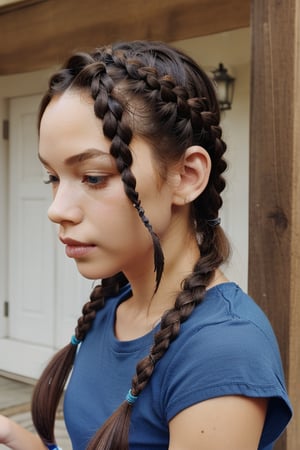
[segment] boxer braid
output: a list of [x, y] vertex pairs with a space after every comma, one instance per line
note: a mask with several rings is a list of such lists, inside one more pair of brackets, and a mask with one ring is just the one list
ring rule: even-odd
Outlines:
[[[208, 225], [207, 219], [215, 218], [222, 203], [220, 194], [225, 185], [221, 175], [226, 168], [226, 164], [222, 158], [226, 148], [221, 138], [221, 131], [219, 127], [219, 113], [212, 87], [206, 78], [200, 82], [199, 77], [203, 79], [203, 72], [198, 77], [198, 84], [204, 83], [204, 92], [200, 96], [194, 86], [188, 91], [185, 83], [181, 84], [175, 79], [183, 75], [179, 69], [177, 74], [168, 73], [168, 58], [172, 67], [184, 63], [190, 85], [195, 84], [198, 69], [193, 62], [179, 52], [175, 52], [161, 44], [154, 44], [147, 54], [147, 43], [140, 43], [141, 51], [132, 56], [132, 48], [139, 48], [139, 42], [133, 45], [127, 44], [117, 46], [114, 53], [111, 48], [99, 50], [92, 55], [77, 55], [71, 58], [66, 68], [52, 79], [49, 92], [42, 104], [41, 115], [55, 92], [62, 92], [71, 86], [77, 89], [88, 88], [95, 101], [95, 113], [103, 122], [103, 133], [112, 141], [110, 151], [115, 158], [123, 181], [126, 194], [137, 210], [144, 224], [157, 239], [141, 206], [135, 187], [135, 179], [130, 169], [132, 158], [129, 148], [132, 132], [136, 131], [149, 140], [155, 140], [148, 115], [163, 128], [160, 134], [167, 133], [167, 141], [176, 143], [178, 151], [174, 156], [166, 151], [164, 155], [156, 155], [162, 162], [176, 160], [189, 145], [202, 145], [209, 153], [212, 160], [212, 170], [208, 186], [200, 197], [193, 202], [193, 218], [199, 241], [199, 260], [196, 264], [193, 272], [182, 284], [182, 290], [177, 296], [174, 307], [162, 317], [160, 330], [155, 336], [153, 345], [149, 355], [138, 363], [132, 383], [132, 394], [138, 396], [147, 384], [158, 360], [162, 357], [179, 332], [181, 323], [185, 321], [204, 297], [206, 288], [213, 276], [214, 271], [226, 258], [228, 249], [226, 240], [219, 226], [213, 228]], [[128, 449], [128, 433], [131, 405], [125, 401], [96, 434], [89, 444], [88, 449]], [[103, 291], [106, 280], [103, 280], [103, 287], [96, 287], [92, 294], [91, 302], [83, 308], [83, 316], [79, 319], [76, 334], [79, 340], [83, 339], [98, 309], [103, 306], [104, 300], [109, 295], [110, 289], [103, 296]], [[141, 115], [141, 125], [132, 130], [123, 119], [124, 108], [113, 88], [118, 82], [125, 98], [148, 106], [152, 112]], [[159, 61], [160, 70], [165, 57], [166, 73], [160, 73], [153, 65], [153, 47], [160, 54]], [[54, 442], [54, 435], [47, 430], [37, 428], [44, 441]], [[111, 277], [111, 292], [115, 291], [118, 277]], [[157, 287], [161, 275], [157, 267]], [[148, 134], [145, 128], [145, 122], [148, 122]], [[154, 247], [158, 244], [153, 238]], [[128, 49], [131, 54], [126, 57]], [[71, 366], [75, 355], [73, 353]]]

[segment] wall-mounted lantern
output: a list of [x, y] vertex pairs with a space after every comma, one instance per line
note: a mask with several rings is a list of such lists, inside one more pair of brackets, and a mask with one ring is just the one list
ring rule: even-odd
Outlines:
[[221, 62], [218, 67], [218, 68], [212, 71], [213, 75], [213, 79], [217, 85], [217, 94], [221, 111], [231, 109], [234, 91], [234, 86], [235, 78], [228, 74], [228, 71]]

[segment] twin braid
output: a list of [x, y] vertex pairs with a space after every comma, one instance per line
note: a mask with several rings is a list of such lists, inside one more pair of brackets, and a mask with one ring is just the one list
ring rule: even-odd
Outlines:
[[[132, 43], [122, 43], [112, 48], [100, 49], [91, 54], [79, 53], [69, 59], [63, 69], [54, 75], [50, 81], [49, 89], [41, 104], [39, 121], [53, 96], [74, 88], [88, 91], [94, 100], [95, 115], [103, 121], [103, 133], [111, 142], [110, 152], [116, 161], [127, 197], [132, 203], [152, 238], [153, 242], [157, 289], [162, 275], [164, 262], [160, 242], [143, 210], [136, 187], [136, 180], [131, 170], [132, 156], [129, 147], [134, 132], [153, 143], [161, 151], [156, 156], [166, 165], [179, 160], [186, 148], [192, 145], [202, 145], [208, 152], [212, 161], [212, 170], [206, 190], [193, 202], [193, 219], [199, 243], [199, 259], [190, 275], [182, 282], [182, 290], [177, 296], [174, 307], [163, 315], [160, 329], [156, 334], [149, 355], [138, 363], [132, 382], [132, 396], [138, 396], [148, 383], [156, 365], [179, 334], [181, 325], [201, 302], [216, 269], [226, 257], [226, 240], [220, 227], [210, 227], [207, 220], [216, 218], [222, 203], [220, 194], [225, 185], [222, 175], [227, 166], [223, 158], [226, 147], [221, 138], [221, 130], [219, 126], [219, 112], [214, 91], [207, 77], [191, 59], [163, 44], [139, 41]], [[32, 404], [32, 416], [37, 431], [46, 444], [55, 442], [54, 429], [56, 409], [73, 365], [77, 347], [70, 343], [55, 356], [44, 371], [35, 389]], [[89, 450], [105, 450], [109, 449], [128, 450], [128, 438], [131, 404], [124, 402], [98, 431], [88, 446]], [[103, 307], [107, 298], [116, 295], [127, 280], [121, 273], [103, 280], [101, 286], [96, 286], [90, 296], [90, 300], [84, 307], [76, 329], [76, 339], [82, 341], [90, 329], [97, 312]], [[127, 101], [141, 113], [137, 121], [127, 107]], [[128, 125], [131, 119], [132, 128]]]
[[[198, 233], [207, 231], [208, 236], [203, 237], [202, 241], [201, 252], [204, 257], [211, 254], [214, 230], [206, 226], [206, 219], [215, 218], [222, 203], [220, 193], [224, 188], [225, 184], [221, 174], [226, 168], [226, 164], [222, 157], [226, 149], [225, 145], [221, 139], [221, 130], [218, 124], [218, 114], [209, 111], [206, 98], [190, 97], [185, 87], [177, 85], [171, 76], [167, 75], [159, 77], [156, 69], [152, 67], [145, 67], [141, 62], [110, 54], [93, 65], [96, 69], [91, 87], [91, 92], [95, 102], [95, 114], [103, 120], [103, 129], [105, 136], [111, 140], [110, 152], [114, 157], [123, 182], [125, 191], [128, 197], [132, 202], [143, 222], [155, 241], [154, 248], [159, 242], [145, 214], [135, 189], [136, 181], [130, 169], [132, 162], [132, 156], [129, 147], [132, 136], [130, 128], [122, 121], [123, 115], [122, 105], [113, 96], [114, 83], [105, 69], [104, 58], [108, 65], [112, 64], [120, 70], [125, 77], [135, 82], [134, 87], [135, 94], [146, 95], [147, 99], [155, 108], [163, 128], [168, 129], [172, 128], [178, 142], [187, 145], [202, 145], [209, 153], [212, 160], [212, 171], [207, 189], [200, 198], [195, 201], [194, 210]], [[197, 261], [193, 273], [183, 283], [183, 288], [176, 300], [174, 308], [164, 314], [161, 321], [161, 327], [154, 337], [154, 343], [148, 356], [138, 363], [132, 382], [132, 392], [135, 396], [140, 394], [148, 382], [153, 372], [155, 365], [167, 350], [180, 331], [180, 325], [188, 318], [195, 308], [202, 301], [207, 286], [219, 261], [213, 256]], [[83, 310], [84, 317], [79, 319], [77, 333], [79, 337], [83, 329], [89, 329], [88, 322], [94, 318], [98, 305], [102, 304], [103, 292], [95, 290], [92, 294], [91, 303], [86, 305]], [[159, 282], [163, 268], [156, 277]], [[201, 199], [203, 195], [211, 200], [207, 201]]]

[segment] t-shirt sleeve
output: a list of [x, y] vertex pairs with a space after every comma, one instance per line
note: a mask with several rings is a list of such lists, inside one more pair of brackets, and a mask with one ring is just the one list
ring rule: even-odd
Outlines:
[[194, 332], [185, 342], [169, 364], [164, 376], [165, 389], [162, 397], [163, 407], [166, 412], [166, 419], [169, 421], [183, 409], [208, 399], [228, 395], [243, 395], [243, 396], [269, 399], [269, 405], [260, 448], [264, 448], [268, 444], [276, 440], [283, 430], [291, 417], [291, 409], [285, 386], [280, 357], [276, 339], [272, 333], [266, 333], [253, 323], [238, 318], [212, 325], [208, 325]]

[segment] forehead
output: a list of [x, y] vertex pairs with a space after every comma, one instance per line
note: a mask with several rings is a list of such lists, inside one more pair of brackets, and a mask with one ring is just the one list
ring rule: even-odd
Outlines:
[[77, 122], [85, 122], [98, 123], [98, 128], [101, 129], [101, 121], [95, 116], [94, 109], [94, 101], [85, 92], [71, 91], [67, 91], [61, 94], [56, 95], [51, 99], [44, 112], [41, 119], [40, 127], [41, 133], [46, 128], [52, 125], [58, 126], [58, 131], [62, 128]]
[[[103, 135], [102, 120], [96, 117], [94, 110], [94, 101], [87, 93], [74, 90], [70, 90], [60, 95], [56, 95], [50, 102], [46, 108], [41, 120], [40, 128], [39, 151], [40, 159], [50, 164], [54, 161], [76, 161], [78, 164], [78, 156], [81, 160], [81, 154], [86, 154], [87, 149], [96, 149], [96, 152], [110, 154], [111, 141]], [[160, 178], [158, 173], [159, 165], [153, 155], [152, 146], [143, 139], [135, 135], [130, 143], [130, 149], [133, 159], [132, 171], [136, 174], [139, 172], [155, 174], [155, 179]]]
[[62, 149], [71, 148], [75, 151], [82, 151], [87, 148], [100, 148], [108, 152], [111, 142], [103, 134], [102, 125], [102, 121], [95, 116], [94, 109], [94, 102], [87, 94], [75, 91], [68, 91], [62, 94], [54, 96], [46, 108], [41, 119], [39, 134], [39, 150], [42, 156], [44, 151], [54, 147], [58, 147]]

